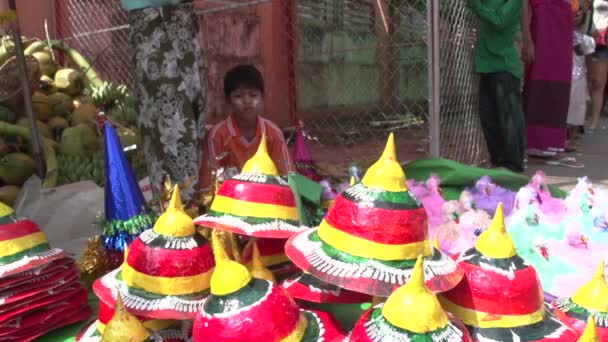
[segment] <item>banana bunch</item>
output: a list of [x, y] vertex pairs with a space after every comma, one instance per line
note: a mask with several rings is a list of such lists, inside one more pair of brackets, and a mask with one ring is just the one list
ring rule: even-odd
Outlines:
[[97, 153], [89, 156], [82, 157], [59, 154], [57, 157], [59, 168], [58, 183], [59, 185], [72, 183], [80, 181], [85, 181], [90, 180], [102, 187], [105, 185], [104, 159], [104, 153]]
[[107, 115], [109, 115], [112, 119], [127, 125], [135, 124], [136, 122], [137, 116], [135, 108], [135, 99], [130, 94], [126, 86], [122, 85], [116, 86], [109, 82], [103, 82], [101, 86], [93, 88], [92, 96], [95, 102], [95, 105], [105, 110]]

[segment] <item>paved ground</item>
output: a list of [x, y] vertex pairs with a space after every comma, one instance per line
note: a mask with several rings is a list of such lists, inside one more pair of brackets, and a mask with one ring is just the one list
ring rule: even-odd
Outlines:
[[525, 174], [533, 175], [538, 170], [544, 170], [548, 177], [548, 181], [567, 190], [571, 189], [576, 183], [578, 177], [587, 176], [595, 183], [601, 183], [608, 186], [608, 120], [605, 119], [600, 129], [591, 134], [585, 134], [578, 143], [579, 151], [573, 154], [578, 160], [583, 162], [584, 168], [578, 169], [561, 166], [553, 166], [544, 164], [542, 161], [530, 160]]

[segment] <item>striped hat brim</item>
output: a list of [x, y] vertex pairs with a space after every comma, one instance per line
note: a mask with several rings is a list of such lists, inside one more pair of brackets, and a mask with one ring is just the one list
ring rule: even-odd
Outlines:
[[394, 341], [401, 341], [405, 342], [412, 341], [444, 342], [442, 341], [459, 342], [470, 342], [471, 338], [467, 329], [462, 323], [452, 316], [448, 314], [449, 320], [447, 325], [441, 329], [424, 333], [417, 333], [402, 329], [390, 323], [382, 314], [382, 304], [377, 306], [366, 311], [362, 317], [358, 320], [350, 334], [349, 339], [350, 342], [371, 342]]
[[[352, 255], [339, 250], [323, 242], [318, 234], [318, 227], [294, 236], [286, 243], [286, 254], [297, 266], [321, 280], [352, 291], [360, 292], [376, 296], [387, 297], [391, 294], [393, 290], [407, 282], [415, 265], [416, 259], [412, 259], [389, 261], [366, 258]], [[457, 267], [456, 262], [441, 252], [433, 248], [430, 256], [425, 258], [424, 264], [427, 287], [434, 292], [444, 292], [456, 286], [463, 277], [463, 271]]]
[[[184, 342], [188, 340], [188, 337], [183, 334], [180, 330], [176, 329], [164, 329], [156, 332], [152, 331], [150, 333], [150, 337], [144, 341], [148, 342]], [[100, 342], [102, 337], [102, 333], [98, 330], [99, 321], [95, 320], [90, 324], [86, 326], [78, 334], [75, 339], [76, 342]]]
[[332, 284], [327, 283], [320, 280], [307, 273], [303, 273], [293, 276], [283, 282], [281, 286], [292, 298], [305, 301], [317, 303], [329, 303], [352, 304], [371, 302], [372, 296], [362, 293], [346, 290]]
[[199, 293], [187, 295], [161, 295], [152, 293], [141, 289], [137, 289], [126, 284], [122, 278], [122, 267], [105, 275], [93, 283], [93, 290], [98, 297], [107, 305], [114, 307], [119, 292], [127, 309], [135, 315], [158, 319], [192, 319], [202, 307], [209, 291], [205, 290]]
[[524, 341], [536, 342], [537, 341], [576, 341], [579, 335], [575, 331], [564, 324], [555, 316], [550, 307], [546, 304], [544, 319], [541, 321], [531, 325], [511, 328], [483, 328], [467, 326], [474, 340], [487, 341], [515, 342]]
[[0, 277], [8, 277], [20, 274], [48, 264], [52, 262], [64, 260], [72, 260], [72, 256], [68, 253], [60, 249], [52, 248], [38, 253], [34, 253], [24, 256], [20, 259], [7, 264], [0, 266]]
[[583, 332], [587, 324], [589, 315], [593, 315], [595, 319], [598, 336], [600, 341], [608, 341], [608, 312], [591, 311], [573, 302], [570, 297], [563, 297], [552, 302], [552, 307], [556, 315], [563, 323], [580, 333]]
[[206, 214], [194, 220], [195, 224], [205, 227], [215, 229], [231, 232], [242, 235], [264, 238], [270, 238], [285, 239], [290, 237], [297, 233], [307, 230], [308, 227], [299, 225], [299, 223], [294, 221], [287, 221], [273, 218], [263, 219], [242, 217], [226, 214], [216, 213], [214, 214]]

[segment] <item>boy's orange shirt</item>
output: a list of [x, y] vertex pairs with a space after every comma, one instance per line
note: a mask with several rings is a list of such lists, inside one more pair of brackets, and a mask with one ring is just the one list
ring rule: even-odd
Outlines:
[[[261, 116], [257, 116], [257, 122], [256, 135], [253, 140], [248, 142], [241, 134], [233, 113], [224, 120], [215, 125], [207, 136], [203, 144], [203, 154], [200, 169], [199, 182], [201, 189], [207, 189], [211, 184], [211, 172], [212, 168], [224, 167], [235, 167], [240, 171], [246, 162], [254, 155], [258, 148], [262, 135], [266, 135], [268, 151], [271, 158], [274, 162], [282, 175], [286, 175], [290, 171], [296, 171], [281, 131], [277, 125]], [[225, 153], [228, 154], [221, 160], [216, 162], [216, 157], [220, 156]]]

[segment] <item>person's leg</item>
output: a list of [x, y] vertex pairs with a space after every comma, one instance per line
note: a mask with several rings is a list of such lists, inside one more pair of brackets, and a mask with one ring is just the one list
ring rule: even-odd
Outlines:
[[591, 104], [592, 122], [590, 128], [593, 130], [598, 128], [604, 99], [604, 92], [608, 71], [608, 60], [600, 59], [593, 59], [590, 64], [590, 84]]
[[501, 133], [496, 112], [496, 98], [494, 80], [494, 74], [481, 74], [480, 78], [479, 107], [479, 115], [482, 129], [486, 142], [492, 166], [497, 166], [501, 163], [503, 150]]
[[526, 146], [525, 123], [525, 116], [523, 110], [522, 95], [520, 85], [521, 80], [508, 73], [498, 73], [495, 77], [496, 115], [497, 115], [500, 129], [500, 136], [502, 137], [504, 146], [508, 146], [502, 150], [503, 159], [502, 166], [516, 172], [524, 172], [524, 159]]

